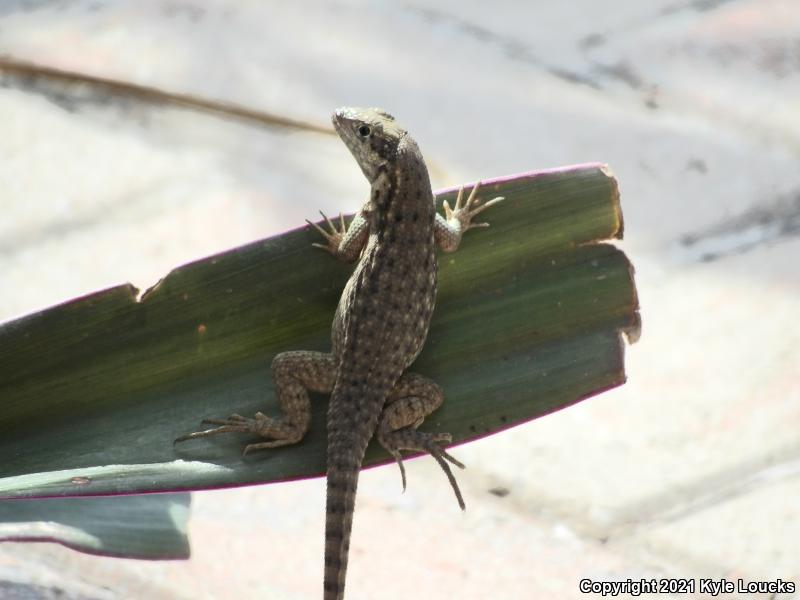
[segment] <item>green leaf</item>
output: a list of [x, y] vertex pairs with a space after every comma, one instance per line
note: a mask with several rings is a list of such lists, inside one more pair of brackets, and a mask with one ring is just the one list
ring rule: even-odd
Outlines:
[[[226, 417], [230, 412], [279, 414], [269, 374], [269, 363], [276, 353], [293, 349], [328, 350], [332, 313], [351, 269], [311, 246], [319, 234], [304, 227], [177, 268], [139, 299], [130, 284], [98, 292], [3, 325], [0, 329], [0, 497], [118, 494], [215, 488], [317, 476], [325, 471], [325, 398], [316, 396], [311, 430], [301, 444], [242, 457], [241, 449], [253, 436], [229, 435], [172, 445], [173, 438], [199, 428], [202, 417]], [[599, 240], [622, 236], [622, 222], [616, 181], [603, 165], [586, 165], [483, 181], [481, 198], [505, 195], [506, 200], [485, 213], [492, 227], [468, 232], [458, 253], [440, 256], [440, 290], [428, 342], [413, 368], [444, 386], [447, 401], [421, 427], [430, 431], [450, 431], [457, 443], [487, 435], [563, 407], [624, 382], [622, 330], [638, 336], [639, 316], [631, 265], [620, 250]], [[388, 456], [374, 444], [368, 451], [366, 465], [387, 462]], [[455, 189], [438, 193], [437, 202], [455, 197]]]
[[29, 541], [56, 542], [79, 551], [108, 556], [143, 559], [187, 559], [190, 553], [186, 531], [189, 512], [190, 493], [174, 493], [115, 497], [58, 498], [19, 500], [7, 500], [0, 502], [0, 541]]

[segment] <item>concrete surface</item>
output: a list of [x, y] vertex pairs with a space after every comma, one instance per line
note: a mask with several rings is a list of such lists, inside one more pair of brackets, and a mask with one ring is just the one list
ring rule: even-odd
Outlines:
[[[348, 579], [348, 598], [582, 598], [578, 581], [654, 578], [789, 580], [800, 586], [800, 266], [800, 7], [795, 0], [687, 0], [459, 3], [455, 2], [269, 4], [228, 0], [75, 1], [7, 0], [0, 7], [0, 55], [226, 101], [319, 124], [340, 104], [385, 105], [409, 126], [430, 162], [435, 186], [590, 160], [608, 162], [620, 180], [626, 227], [624, 248], [636, 267], [643, 321], [642, 341], [628, 350], [629, 384], [556, 414], [456, 450], [469, 469], [459, 476], [469, 509], [460, 515], [437, 465], [426, 459], [409, 462], [409, 490], [403, 495], [395, 468], [367, 471], [361, 480]], [[31, 85], [6, 84], [0, 98], [0, 321], [106, 286], [129, 280], [144, 289], [176, 264], [296, 226], [317, 211], [355, 210], [367, 190], [360, 173], [336, 138], [314, 134], [287, 134], [183, 110], [64, 97]], [[195, 495], [191, 525], [193, 556], [188, 562], [150, 563], [91, 557], [50, 545], [7, 544], [0, 547], [2, 597], [45, 597], [57, 587], [65, 598], [318, 598], [321, 584], [323, 482], [308, 481]], [[718, 597], [789, 598], [800, 594], [732, 594]], [[712, 597], [698, 592], [661, 597]]]

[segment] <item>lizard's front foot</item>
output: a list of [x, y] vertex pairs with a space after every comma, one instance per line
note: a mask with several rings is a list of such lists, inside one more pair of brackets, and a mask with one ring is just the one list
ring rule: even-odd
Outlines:
[[315, 223], [308, 220], [305, 221], [318, 231], [326, 241], [326, 244], [313, 243], [312, 246], [322, 249], [333, 255], [338, 257], [341, 243], [346, 234], [346, 227], [343, 215], [340, 212], [339, 219], [339, 228], [321, 211], [319, 212], [329, 227], [329, 231], [327, 231]]
[[412, 425], [395, 431], [378, 431], [377, 436], [379, 442], [396, 460], [401, 472], [403, 491], [406, 487], [406, 475], [400, 450], [426, 452], [434, 458], [445, 473], [453, 489], [461, 509], [465, 510], [465, 504], [456, 480], [447, 461], [462, 469], [465, 468], [463, 464], [445, 451], [439, 444], [452, 442], [452, 436], [448, 433], [427, 433], [416, 430]]
[[175, 439], [173, 443], [225, 433], [252, 433], [263, 437], [272, 438], [271, 441], [251, 444], [247, 445], [243, 451], [245, 455], [254, 450], [279, 447], [296, 443], [303, 437], [304, 431], [286, 422], [269, 417], [258, 411], [253, 418], [246, 418], [238, 414], [233, 414], [226, 419], [203, 419], [202, 423], [220, 425], [211, 429], [185, 434]]
[[489, 223], [485, 222], [476, 223], [472, 223], [472, 219], [488, 208], [500, 202], [504, 199], [501, 195], [483, 204], [476, 196], [480, 186], [480, 182], [477, 182], [473, 187], [466, 201], [462, 203], [464, 190], [463, 185], [459, 189], [456, 200], [455, 206], [452, 210], [449, 204], [445, 199], [443, 206], [445, 213], [445, 217], [448, 223], [458, 223], [461, 233], [473, 228], [484, 227], [489, 227]]

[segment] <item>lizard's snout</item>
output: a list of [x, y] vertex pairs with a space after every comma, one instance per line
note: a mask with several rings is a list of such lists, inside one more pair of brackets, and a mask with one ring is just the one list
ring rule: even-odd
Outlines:
[[340, 107], [335, 109], [332, 115], [332, 120], [335, 124], [337, 123], [353, 117], [356, 110], [350, 107]]
[[333, 125], [336, 130], [341, 134], [343, 127], [348, 120], [352, 118], [352, 114], [353, 110], [348, 107], [341, 107], [334, 110], [331, 119]]

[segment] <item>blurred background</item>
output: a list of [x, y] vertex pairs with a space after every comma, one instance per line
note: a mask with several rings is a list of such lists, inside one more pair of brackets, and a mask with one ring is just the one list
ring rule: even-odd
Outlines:
[[[295, 227], [318, 212], [356, 211], [369, 186], [339, 139], [324, 132], [332, 109], [343, 104], [385, 106], [412, 132], [428, 160], [435, 189], [489, 177], [589, 161], [607, 162], [620, 181], [626, 228], [622, 246], [635, 266], [643, 323], [642, 340], [627, 350], [628, 384], [534, 422], [454, 450], [469, 469], [458, 475], [469, 509], [461, 515], [437, 466], [429, 458], [407, 462], [409, 489], [402, 495], [396, 468], [373, 469], [362, 474], [348, 575], [348, 598], [581, 598], [578, 581], [660, 577], [800, 581], [800, 265], [800, 7], [795, 0], [688, 0], [533, 2], [267, 2], [240, 0], [2, 0], [0, 18], [0, 322], [127, 280], [144, 290], [178, 264]], [[88, 556], [51, 544], [0, 545], [0, 593], [19, 598], [317, 598], [321, 584], [324, 481], [310, 481], [194, 494], [190, 527], [192, 560], [153, 563]], [[143, 87], [70, 82], [38, 69], [15, 71], [7, 62], [19, 61]], [[233, 120], [207, 108], [230, 104], [263, 114]], [[275, 118], [292, 120], [298, 127], [278, 126]]]

